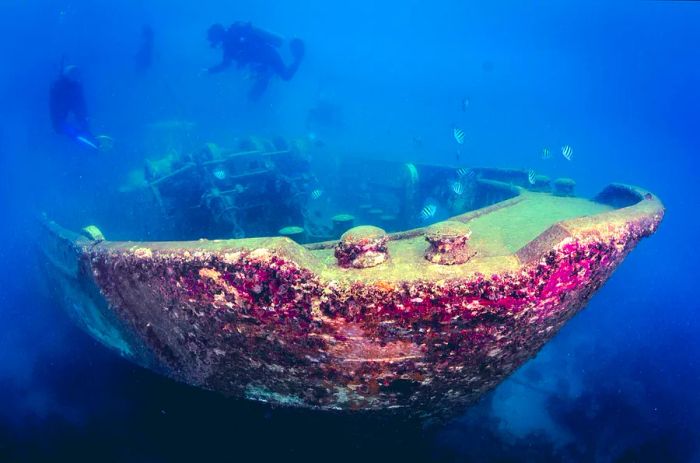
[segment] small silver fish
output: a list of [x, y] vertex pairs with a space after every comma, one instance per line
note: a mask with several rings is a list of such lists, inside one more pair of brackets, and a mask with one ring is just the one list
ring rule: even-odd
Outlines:
[[464, 190], [462, 183], [458, 181], [455, 181], [451, 183], [450, 187], [453, 192], [458, 196], [463, 194]]
[[463, 144], [465, 140], [465, 133], [462, 129], [458, 128], [454, 128], [453, 131], [453, 135], [458, 144]]
[[219, 180], [223, 180], [226, 178], [227, 174], [225, 169], [221, 167], [216, 167], [218, 168], [214, 169], [212, 173], [215, 178]]
[[473, 178], [476, 174], [472, 169], [470, 169], [462, 167], [463, 168], [458, 168], [456, 171], [458, 177], [463, 178], [461, 177], [465, 177], [469, 179]]
[[427, 220], [431, 218], [435, 215], [437, 211], [437, 206], [434, 204], [430, 203], [426, 205], [425, 205], [421, 211], [419, 215], [422, 221], [423, 220]]
[[547, 160], [551, 158], [551, 152], [549, 148], [545, 147], [542, 151], [541, 157], [543, 160]]
[[533, 169], [529, 169], [528, 174], [528, 180], [531, 185], [533, 185], [535, 184], [536, 174], [534, 170]]
[[320, 189], [316, 189], [311, 192], [311, 199], [316, 200], [317, 200], [323, 195], [323, 191]]
[[573, 150], [571, 146], [569, 145], [565, 145], [561, 147], [561, 152], [563, 156], [567, 161], [571, 161], [573, 157]]

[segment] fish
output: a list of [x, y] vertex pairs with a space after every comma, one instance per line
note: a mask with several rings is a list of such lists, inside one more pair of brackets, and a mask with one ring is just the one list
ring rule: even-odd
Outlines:
[[534, 170], [533, 169], [529, 169], [528, 174], [528, 180], [531, 185], [533, 185], [535, 184], [536, 174]]
[[462, 100], [461, 103], [461, 107], [463, 112], [466, 112], [468, 108], [470, 105], [470, 101], [469, 97], [465, 96]]
[[463, 168], [458, 168], [456, 171], [458, 177], [463, 177], [472, 178], [475, 176], [475, 172], [472, 170], [467, 168], [461, 167]]
[[323, 195], [323, 191], [320, 189], [314, 189], [311, 193], [310, 195], [312, 200], [317, 200]]
[[217, 167], [217, 168], [213, 170], [212, 175], [218, 180], [223, 180], [226, 178], [227, 174], [225, 169], [221, 167]]
[[551, 152], [549, 148], [546, 147], [542, 149], [541, 157], [543, 160], [547, 160], [551, 158]]
[[450, 185], [451, 190], [458, 196], [463, 194], [464, 190], [462, 183], [458, 181], [453, 181]]
[[436, 205], [432, 203], [427, 203], [422, 209], [419, 215], [422, 221], [423, 220], [427, 220], [435, 216], [435, 215], [437, 211], [437, 207]]
[[569, 145], [565, 145], [561, 147], [561, 152], [563, 156], [567, 161], [571, 161], [573, 156], [573, 150], [571, 146]]
[[463, 144], [465, 140], [465, 133], [462, 129], [454, 127], [453, 131], [453, 135], [458, 144]]

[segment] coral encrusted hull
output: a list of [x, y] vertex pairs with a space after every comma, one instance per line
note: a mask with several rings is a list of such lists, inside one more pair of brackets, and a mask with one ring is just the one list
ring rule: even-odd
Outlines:
[[420, 416], [451, 415], [479, 398], [534, 355], [591, 297], [641, 239], [654, 233], [663, 217], [663, 207], [656, 197], [635, 187], [611, 185], [593, 201], [523, 191], [515, 198], [450, 219], [468, 225], [469, 261], [453, 265], [442, 265], [426, 259], [427, 242], [424, 228], [387, 236], [387, 259], [367, 269], [337, 265], [334, 252], [342, 243], [331, 242], [303, 247], [286, 238], [183, 242], [112, 242], [83, 238], [46, 221], [42, 247], [46, 272], [56, 295], [72, 315], [91, 334], [132, 360], [183, 382], [230, 395], [281, 404], [329, 410], [394, 410]]

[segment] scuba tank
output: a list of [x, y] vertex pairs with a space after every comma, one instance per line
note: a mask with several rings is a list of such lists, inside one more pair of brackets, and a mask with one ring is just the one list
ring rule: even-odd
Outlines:
[[277, 48], [283, 45], [285, 40], [282, 36], [260, 28], [253, 26], [251, 22], [239, 22], [232, 23], [230, 30], [234, 31], [242, 37], [246, 37], [255, 40], [259, 40], [269, 45]]

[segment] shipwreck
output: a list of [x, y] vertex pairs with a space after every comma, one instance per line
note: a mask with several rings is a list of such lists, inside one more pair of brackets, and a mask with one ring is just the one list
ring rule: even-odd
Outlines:
[[[73, 232], [45, 218], [39, 245], [44, 269], [54, 296], [82, 328], [106, 345], [140, 365], [186, 383], [228, 395], [284, 405], [327, 410], [392, 410], [420, 416], [442, 415], [458, 412], [501, 382], [536, 353], [589, 300], [639, 241], [655, 232], [665, 213], [662, 203], [652, 193], [633, 186], [612, 183], [592, 199], [576, 198], [572, 179], [528, 178], [527, 171], [452, 167], [353, 160], [338, 175], [364, 169], [369, 183], [362, 189], [352, 182], [338, 181], [339, 196], [346, 199], [343, 214], [313, 215], [302, 207], [287, 214], [305, 223], [274, 224], [283, 236], [177, 241], [112, 241], [94, 225]], [[414, 200], [420, 188], [437, 188], [430, 178], [456, 178], [463, 186], [444, 193], [450, 214], [429, 225], [402, 229], [422, 206]], [[236, 187], [206, 193], [221, 218], [242, 211], [235, 208]], [[253, 163], [255, 175], [274, 176], [273, 161], [288, 148], [277, 146], [258, 150], [264, 162]], [[138, 195], [153, 194], [154, 204], [163, 208], [163, 192], [153, 192], [165, 182], [151, 175]], [[236, 163], [237, 152], [215, 158], [224, 163]], [[384, 200], [381, 209], [370, 203], [372, 191]], [[215, 163], [211, 156], [201, 161], [208, 172]], [[312, 188], [311, 181], [295, 178], [288, 181]], [[326, 221], [328, 226], [309, 226], [308, 220]], [[257, 152], [246, 146], [245, 160]], [[246, 173], [230, 174], [243, 182]], [[190, 172], [201, 172], [195, 160]]]

